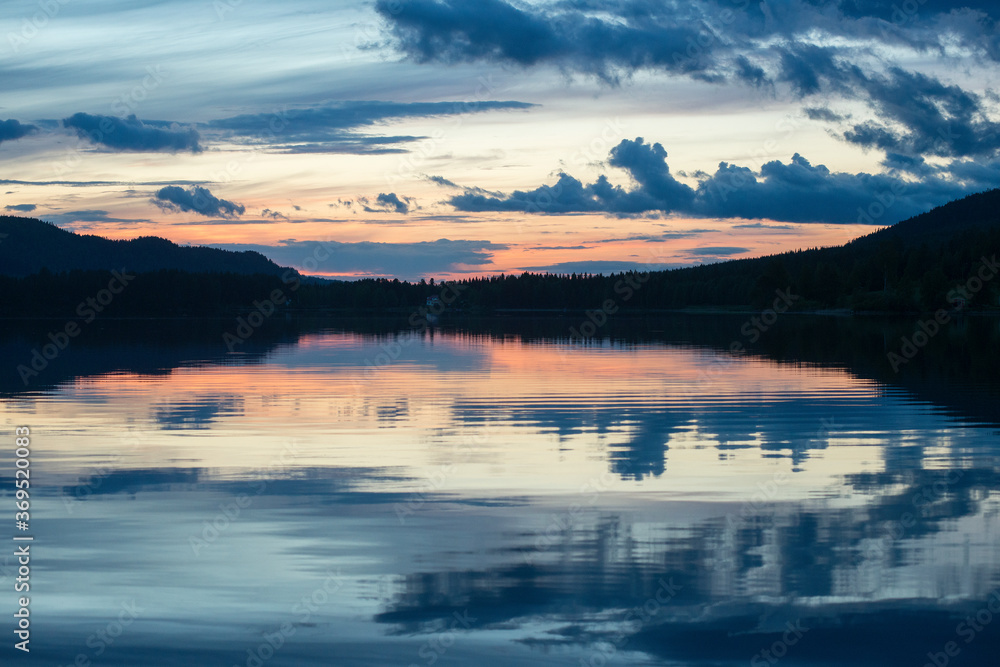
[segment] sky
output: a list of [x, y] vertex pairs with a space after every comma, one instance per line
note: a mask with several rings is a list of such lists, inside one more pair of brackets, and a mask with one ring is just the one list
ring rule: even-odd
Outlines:
[[282, 265], [329, 277], [393, 276], [408, 280], [536, 271], [593, 273], [667, 268], [839, 244], [968, 194], [1000, 186], [999, 2], [924, 0], [555, 0], [540, 2], [493, 0], [282, 0], [5, 0], [0, 30], [0, 214], [38, 217], [66, 229], [116, 238], [156, 235], [180, 243], [259, 251]]

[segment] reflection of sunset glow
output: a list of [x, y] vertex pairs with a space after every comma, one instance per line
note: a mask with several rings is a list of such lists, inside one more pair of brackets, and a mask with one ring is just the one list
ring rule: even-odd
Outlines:
[[[780, 364], [756, 358], [734, 358], [701, 349], [650, 345], [573, 347], [437, 333], [399, 346], [400, 338], [371, 339], [352, 334], [308, 335], [293, 347], [278, 348], [264, 364], [183, 367], [157, 377], [123, 374], [83, 379], [35, 405], [34, 421], [52, 436], [39, 439], [49, 459], [65, 472], [112, 459], [121, 467], [141, 468], [165, 465], [208, 469], [223, 478], [271, 468], [281, 451], [290, 450], [292, 464], [280, 467], [281, 474], [316, 467], [383, 469], [414, 480], [401, 486], [413, 488], [443, 469], [449, 469], [445, 492], [489, 494], [572, 491], [588, 480], [606, 476], [609, 465], [654, 423], [666, 428], [657, 446], [665, 448], [665, 472], [614, 485], [619, 491], [704, 492], [723, 469], [732, 477], [725, 488], [712, 491], [720, 500], [749, 490], [778, 471], [803, 470], [780, 489], [781, 496], [798, 496], [833, 485], [842, 474], [879, 469], [884, 437], [844, 420], [852, 411], [885, 403], [899, 413], [910, 409], [874, 383], [857, 379], [844, 370]], [[100, 431], [111, 424], [143, 434], [141, 445], [124, 453]], [[793, 467], [787, 457], [794, 448], [809, 452]]]

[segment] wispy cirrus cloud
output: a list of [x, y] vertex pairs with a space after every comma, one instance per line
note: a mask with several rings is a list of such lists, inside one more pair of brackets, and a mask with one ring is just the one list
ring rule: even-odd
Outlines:
[[276, 150], [293, 153], [336, 153], [373, 154], [405, 152], [404, 144], [416, 141], [425, 137], [406, 135], [390, 135], [370, 133], [375, 127], [406, 119], [441, 117], [506, 110], [528, 110], [538, 105], [518, 101], [426, 102], [356, 101], [344, 101], [306, 108], [283, 109], [275, 112], [246, 114], [210, 121], [206, 126], [229, 137], [265, 142]]
[[469, 266], [481, 269], [492, 264], [494, 251], [507, 249], [508, 245], [481, 240], [462, 240], [440, 239], [433, 241], [392, 243], [376, 242], [299, 241], [290, 239], [274, 246], [251, 244], [214, 244], [213, 247], [235, 250], [256, 250], [279, 264], [304, 270], [309, 273], [359, 274], [377, 276], [396, 276], [402, 278], [417, 278], [449, 272], [460, 271]]

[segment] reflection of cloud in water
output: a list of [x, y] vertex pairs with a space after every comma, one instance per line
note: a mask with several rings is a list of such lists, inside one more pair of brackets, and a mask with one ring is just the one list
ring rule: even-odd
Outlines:
[[[623, 644], [668, 659], [710, 665], [743, 662], [781, 636], [785, 622], [802, 619], [813, 635], [795, 655], [804, 664], [874, 664], [907, 665], [952, 639], [960, 616], [980, 608], [982, 593], [997, 585], [1000, 557], [990, 541], [975, 541], [976, 526], [984, 521], [981, 488], [1000, 489], [1000, 471], [974, 470], [930, 500], [913, 528], [897, 534], [892, 526], [912, 507], [912, 496], [924, 489], [941, 488], [945, 471], [923, 471], [895, 496], [881, 496], [875, 479], [857, 480], [871, 492], [871, 504], [862, 508], [837, 508], [826, 503], [770, 505], [734, 521], [731, 515], [675, 525], [645, 516], [590, 512], [552, 536], [551, 523], [537, 530], [508, 537], [504, 561], [488, 568], [421, 570], [406, 576], [388, 606], [374, 619], [391, 626], [394, 634], [429, 632], [456, 611], [473, 610], [482, 627], [508, 631], [530, 646], [579, 646], [611, 641], [625, 630]], [[666, 581], [679, 590], [668, 605], [654, 605], [658, 613], [642, 624], [625, 622], [642, 616], [637, 610], [655, 597]], [[1000, 635], [991, 632], [968, 657], [982, 660], [1000, 647]], [[958, 519], [972, 521], [960, 536], [952, 535]], [[966, 539], [964, 554], [956, 561], [955, 547]], [[950, 600], [939, 599], [939, 590], [949, 590]], [[445, 563], [452, 559], [442, 553], [435, 558]]]
[[243, 398], [234, 396], [224, 397], [200, 396], [190, 400], [164, 404], [153, 407], [153, 420], [165, 430], [180, 429], [209, 429], [212, 423], [221, 418], [230, 418], [244, 416]]

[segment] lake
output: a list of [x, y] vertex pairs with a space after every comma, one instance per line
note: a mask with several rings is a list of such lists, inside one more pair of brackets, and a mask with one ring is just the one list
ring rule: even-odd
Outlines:
[[[4, 646], [4, 654], [39, 665], [750, 665], [993, 665], [1000, 644], [1000, 321], [965, 315], [920, 342], [901, 363], [888, 361], [918, 331], [917, 320], [786, 315], [762, 330], [742, 314], [614, 318], [588, 339], [570, 338], [583, 318], [448, 320], [421, 332], [391, 320], [269, 321], [232, 354], [221, 339], [233, 322], [97, 322], [25, 385], [17, 373], [60, 322], [4, 322], [0, 414], [7, 437], [2, 488], [12, 512], [14, 429], [30, 426], [32, 486], [31, 658]], [[2, 560], [3, 613], [15, 612], [16, 557]]]

